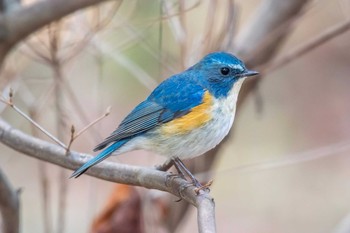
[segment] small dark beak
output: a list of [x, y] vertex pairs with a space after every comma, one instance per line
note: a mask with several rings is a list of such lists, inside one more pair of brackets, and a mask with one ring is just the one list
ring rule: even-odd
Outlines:
[[241, 74], [240, 75], [241, 77], [245, 77], [254, 76], [258, 74], [259, 74], [259, 72], [251, 70], [247, 70]]

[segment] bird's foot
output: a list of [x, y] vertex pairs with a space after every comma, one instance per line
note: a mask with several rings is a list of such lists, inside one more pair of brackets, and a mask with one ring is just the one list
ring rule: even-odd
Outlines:
[[169, 184], [171, 181], [172, 180], [177, 178], [184, 179], [186, 178], [181, 174], [175, 174], [171, 173], [167, 175], [166, 178], [166, 186], [169, 186]]
[[197, 182], [193, 185], [196, 187], [194, 190], [197, 195], [199, 194], [201, 190], [205, 191], [206, 192], [210, 192], [209, 186], [210, 188], [211, 184], [212, 186], [213, 180], [211, 180], [205, 184], [204, 185], [200, 184], [196, 179]]
[[212, 180], [207, 183], [208, 184], [203, 185], [196, 179], [194, 175], [190, 172], [179, 158], [176, 158], [172, 159], [173, 163], [179, 174], [182, 178], [186, 180], [186, 175], [189, 177], [192, 182], [187, 186], [186, 187], [192, 186], [192, 185], [196, 187], [195, 190], [194, 190], [197, 195], [199, 194], [201, 190], [208, 192], [210, 192], [209, 186], [211, 185], [213, 181]]

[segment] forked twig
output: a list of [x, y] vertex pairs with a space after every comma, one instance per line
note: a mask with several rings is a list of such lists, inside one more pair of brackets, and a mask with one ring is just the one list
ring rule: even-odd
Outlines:
[[10, 89], [9, 98], [8, 100], [4, 99], [6, 98], [0, 97], [0, 101], [14, 109], [14, 110], [27, 120], [42, 132], [51, 139], [59, 145], [65, 149], [67, 149], [67, 147], [64, 143], [59, 140], [45, 129], [36, 122], [15, 105], [14, 104], [12, 99], [13, 97], [13, 91], [11, 90]]
[[71, 127], [71, 136], [70, 141], [67, 148], [67, 151], [69, 151], [71, 146], [75, 139], [76, 139], [87, 130], [94, 125], [104, 118], [108, 116], [110, 114], [111, 106], [109, 106], [104, 114], [97, 118], [93, 121], [80, 130], [76, 135], [75, 132], [75, 128], [73, 124]]

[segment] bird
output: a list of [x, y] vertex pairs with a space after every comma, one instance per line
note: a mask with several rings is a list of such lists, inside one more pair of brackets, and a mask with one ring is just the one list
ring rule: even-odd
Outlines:
[[159, 84], [146, 99], [135, 107], [109, 136], [95, 147], [94, 151], [103, 151], [74, 171], [71, 177], [77, 178], [93, 166], [104, 160], [113, 154], [117, 155], [134, 150], [147, 150], [166, 157], [171, 161], [180, 174], [188, 174], [197, 188], [202, 186], [184, 165], [182, 159], [189, 159], [199, 156], [210, 150], [220, 143], [229, 132], [233, 124], [235, 116], [237, 99], [243, 81], [248, 77], [258, 75], [257, 71], [249, 70], [241, 60], [232, 54], [222, 51], [207, 54], [197, 63], [181, 73], [173, 75]]

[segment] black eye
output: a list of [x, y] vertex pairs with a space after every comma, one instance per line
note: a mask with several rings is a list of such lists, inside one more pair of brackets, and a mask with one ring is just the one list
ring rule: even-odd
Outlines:
[[224, 75], [228, 75], [230, 71], [231, 70], [227, 67], [222, 67], [220, 70], [221, 74]]

